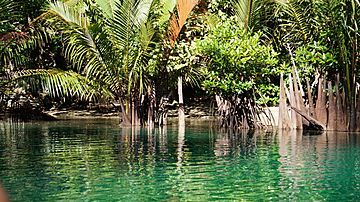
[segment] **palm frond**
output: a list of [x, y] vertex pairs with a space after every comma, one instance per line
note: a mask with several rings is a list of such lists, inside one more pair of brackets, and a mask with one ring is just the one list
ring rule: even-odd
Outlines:
[[297, 41], [297, 39], [302, 39], [300, 40], [306, 41], [310, 38], [313, 32], [311, 25], [312, 24], [307, 21], [312, 17], [310, 16], [305, 16], [307, 15], [311, 15], [311, 14], [308, 7], [311, 5], [301, 6], [298, 5], [302, 3], [300, 2], [294, 2], [290, 1], [288, 2], [280, 1], [276, 1], [277, 4], [281, 6], [281, 11], [283, 11], [289, 17], [282, 19], [282, 24], [280, 24], [280, 28], [286, 30], [287, 34], [283, 36], [282, 40], [287, 42], [292, 41]]
[[[88, 76], [94, 75], [94, 72], [99, 72], [104, 73], [104, 71], [108, 69], [103, 58], [102, 50], [106, 47], [98, 47], [97, 39], [99, 38], [104, 39], [106, 34], [101, 28], [100, 26], [94, 26], [90, 24], [89, 20], [84, 11], [84, 8], [80, 7], [71, 7], [66, 3], [57, 1], [50, 4], [47, 14], [43, 16], [55, 29], [59, 29], [63, 35], [66, 45], [64, 53], [64, 56], [77, 68], [78, 72], [82, 72]], [[107, 47], [112, 46], [108, 44]]]
[[43, 91], [47, 92], [50, 96], [55, 97], [70, 97], [75, 96], [81, 99], [86, 100], [92, 100], [103, 97], [107, 98], [111, 98], [112, 94], [106, 89], [101, 87], [100, 85], [75, 72], [71, 71], [65, 71], [57, 69], [32, 69], [30, 70], [25, 70], [19, 71], [14, 73], [12, 77], [16, 80], [24, 80], [29, 83], [31, 88], [36, 88], [37, 85], [31, 85], [33, 83], [41, 83], [41, 87]]
[[126, 0], [121, 3], [117, 2], [116, 4], [116, 8], [114, 12], [114, 17], [111, 24], [112, 31], [113, 35], [113, 39], [115, 39], [118, 46], [123, 48], [128, 47], [132, 43], [132, 39], [136, 34], [140, 28], [147, 20], [149, 13], [152, 0], [143, 1], [137, 0]]
[[[89, 22], [84, 10], [78, 7], [74, 7], [69, 5], [65, 2], [59, 1], [50, 2], [47, 12], [45, 13], [41, 16], [42, 18], [49, 16], [51, 17], [47, 19], [50, 20], [54, 20], [59, 21], [59, 20], [66, 24], [74, 24], [80, 27], [85, 28], [89, 25]], [[56, 19], [52, 18], [56, 16]]]
[[15, 2], [17, 1], [9, 0], [0, 0], [0, 23], [4, 23], [9, 21], [10, 20], [9, 17], [10, 16], [9, 14], [11, 13], [12, 18], [16, 17], [18, 13], [17, 14], [17, 9], [19, 6], [20, 5]]
[[178, 0], [176, 7], [176, 12], [173, 12], [173, 13], [170, 20], [169, 39], [171, 47], [174, 47], [176, 41], [180, 33], [182, 28], [185, 24], [185, 23], [194, 7], [198, 4], [198, 0]]
[[100, 8], [104, 13], [106, 17], [111, 18], [109, 19], [113, 18], [114, 12], [116, 8], [116, 4], [119, 4], [120, 2], [120, 0], [95, 0], [95, 1]]
[[161, 15], [159, 18], [159, 23], [160, 25], [164, 25], [164, 24], [168, 23], [171, 16], [171, 14], [176, 6], [177, 2], [177, 0], [160, 0], [159, 6], [158, 10], [159, 8]]
[[238, 24], [242, 27], [243, 27], [247, 30], [250, 24], [250, 19], [252, 15], [253, 9], [253, 0], [236, 0], [232, 2], [234, 8], [234, 12], [237, 19]]
[[9, 32], [0, 36], [0, 66], [6, 68], [4, 67], [8, 67], [12, 70], [20, 69], [24, 69], [28, 64], [31, 59], [29, 53], [36, 48], [41, 50], [46, 43], [52, 38], [53, 33], [42, 27], [30, 27], [23, 31], [19, 31]]
[[206, 27], [210, 30], [214, 29], [221, 21], [220, 17], [218, 15], [212, 14], [211, 13], [206, 16], [205, 24], [206, 22]]

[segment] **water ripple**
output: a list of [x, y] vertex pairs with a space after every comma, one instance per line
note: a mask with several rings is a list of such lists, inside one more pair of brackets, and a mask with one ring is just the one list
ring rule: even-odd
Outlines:
[[96, 121], [73, 121], [69, 122], [44, 123], [0, 123], [0, 179], [9, 193], [13, 201], [242, 201], [355, 201], [360, 200], [360, 134], [330, 133], [314, 136], [305, 136], [295, 131], [285, 132], [251, 132], [218, 131], [205, 126], [194, 126], [184, 129], [173, 127], [158, 129], [118, 128], [117, 123]]

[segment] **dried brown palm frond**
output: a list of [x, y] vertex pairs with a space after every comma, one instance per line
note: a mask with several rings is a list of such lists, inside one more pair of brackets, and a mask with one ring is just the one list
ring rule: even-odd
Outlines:
[[171, 47], [174, 47], [176, 41], [181, 31], [181, 30], [185, 24], [187, 19], [194, 7], [198, 4], [199, 0], [178, 0], [176, 7], [176, 9], [172, 14], [170, 20], [169, 39]]

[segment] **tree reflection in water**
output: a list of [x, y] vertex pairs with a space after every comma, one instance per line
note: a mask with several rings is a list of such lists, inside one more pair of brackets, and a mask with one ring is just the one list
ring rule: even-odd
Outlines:
[[[359, 193], [360, 169], [360, 139], [358, 134], [342, 133], [304, 134], [299, 131], [269, 131], [221, 130], [213, 128], [209, 125], [196, 125], [185, 128], [171, 125], [159, 128], [120, 128], [116, 123], [96, 121], [73, 121], [48, 123], [44, 122], [23, 123], [11, 122], [0, 122], [0, 179], [15, 201], [26, 201], [30, 199], [41, 201], [57, 200], [70, 201], [84, 200], [95, 201], [103, 199], [122, 200], [183, 200], [206, 201], [211, 199], [222, 200], [263, 200], [271, 198], [281, 200], [322, 200], [331, 198], [344, 199], [357, 199], [353, 193]], [[339, 196], [339, 190], [349, 198]]]

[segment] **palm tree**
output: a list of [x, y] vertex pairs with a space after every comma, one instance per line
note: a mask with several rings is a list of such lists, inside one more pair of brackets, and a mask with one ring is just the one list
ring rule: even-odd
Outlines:
[[66, 43], [64, 54], [76, 70], [78, 74], [83, 76], [88, 80], [96, 83], [101, 86], [109, 92], [110, 98], [114, 98], [118, 100], [120, 104], [122, 112], [122, 119], [125, 124], [129, 124], [136, 125], [140, 124], [139, 117], [139, 109], [142, 104], [142, 98], [146, 93], [147, 86], [150, 85], [148, 74], [150, 68], [148, 65], [150, 58], [151, 48], [156, 38], [156, 28], [154, 28], [154, 24], [160, 21], [160, 17], [153, 13], [154, 9], [160, 6], [159, 1], [150, 0], [146, 1], [135, 0], [117, 1], [95, 0], [97, 1], [78, 1], [73, 5], [59, 1], [51, 3], [47, 12], [42, 16], [55, 30], [59, 30], [64, 37]]
[[[198, 4], [198, 0], [178, 0], [176, 7], [176, 12], [173, 13], [171, 17], [170, 24], [169, 36], [170, 44], [171, 48], [174, 48], [177, 39], [185, 23], [194, 7]], [[180, 74], [178, 77], [178, 94], [179, 102], [178, 113], [179, 125], [185, 125], [185, 114], [184, 110], [183, 91], [182, 86], [183, 88], [183, 76], [185, 75]]]
[[[152, 124], [155, 105], [153, 95], [153, 77], [156, 73], [159, 60], [153, 57], [162, 46], [164, 41], [170, 41], [176, 39], [165, 34], [170, 19], [180, 19], [171, 14], [177, 2], [172, 0], [80, 0], [66, 2], [60, 1], [50, 2], [48, 10], [35, 20], [33, 24], [37, 23], [42, 27], [50, 27], [53, 33], [62, 35], [64, 46], [64, 56], [71, 65], [70, 69], [62, 70], [49, 67], [38, 69], [23, 69], [14, 73], [13, 78], [41, 84], [41, 89], [48, 91], [53, 97], [64, 96], [76, 96], [82, 99], [94, 99], [99, 98], [115, 100], [119, 102], [122, 113], [121, 118], [123, 123], [133, 125], [146, 124]], [[148, 112], [148, 120], [144, 118], [144, 112]], [[182, 26], [186, 18], [181, 17]]]

